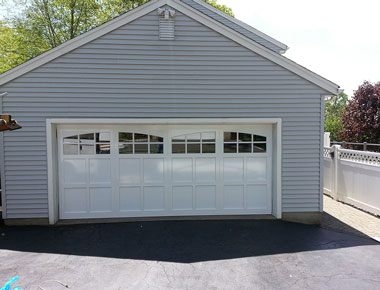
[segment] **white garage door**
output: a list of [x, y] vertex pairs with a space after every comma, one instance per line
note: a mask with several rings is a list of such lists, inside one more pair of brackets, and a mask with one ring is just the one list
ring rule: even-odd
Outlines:
[[224, 215], [249, 214], [270, 214], [272, 206], [271, 174], [272, 160], [272, 125], [107, 125], [91, 126], [77, 125], [58, 126], [59, 215], [61, 219], [96, 218], [162, 216]]

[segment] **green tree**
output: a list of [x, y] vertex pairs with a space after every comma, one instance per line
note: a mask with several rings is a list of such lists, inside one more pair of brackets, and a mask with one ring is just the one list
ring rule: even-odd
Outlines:
[[14, 28], [9, 27], [5, 23], [0, 21], [0, 74], [18, 65], [43, 52], [50, 48], [49, 47], [42, 37], [38, 34], [34, 35], [30, 34], [23, 26], [18, 26]]
[[[3, 5], [10, 5], [10, 11], [19, 11], [7, 19], [7, 23], [1, 23], [0, 50], [0, 55], [2, 58], [0, 72], [1, 73], [47, 50], [55, 47], [61, 44], [130, 10], [149, 1], [150, 0], [16, 0], [10, 1], [0, 0]], [[216, 0], [203, 0], [226, 13], [233, 15], [232, 10], [224, 5], [218, 4]]]
[[340, 94], [333, 98], [325, 104], [325, 125], [324, 130], [331, 133], [330, 137], [332, 141], [342, 141], [340, 137], [340, 133], [341, 133], [343, 129], [342, 116], [345, 111], [347, 107], [348, 100], [348, 96], [344, 93], [340, 93]]
[[209, 4], [226, 13], [227, 14], [228, 14], [233, 17], [234, 17], [234, 14], [231, 8], [230, 8], [225, 5], [219, 4], [218, 5], [217, 0], [202, 0]]

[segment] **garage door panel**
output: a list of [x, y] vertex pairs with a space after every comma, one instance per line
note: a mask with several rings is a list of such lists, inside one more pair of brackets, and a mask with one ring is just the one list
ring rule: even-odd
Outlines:
[[214, 210], [217, 208], [216, 201], [216, 186], [197, 186], [195, 187], [196, 195], [196, 209], [199, 210]]
[[223, 187], [224, 196], [223, 194], [223, 208], [226, 209], [244, 209], [245, 202], [244, 199], [244, 186], [242, 185], [227, 185]]
[[196, 182], [216, 182], [216, 158], [196, 158], [195, 161], [195, 170]]
[[267, 209], [268, 207], [268, 198], [267, 185], [265, 184], [263, 185], [247, 185], [246, 189], [247, 195], [247, 208], [250, 209]]
[[246, 181], [249, 182], [266, 182], [267, 180], [267, 158], [265, 157], [259, 158], [261, 157], [258, 157], [254, 158], [246, 158]]
[[175, 210], [193, 210], [193, 186], [173, 186], [172, 189], [172, 209]]
[[224, 162], [223, 171], [223, 177], [225, 182], [243, 182], [244, 180], [244, 158], [236, 158], [230, 157], [232, 158], [224, 158], [223, 164]]
[[148, 211], [152, 210], [161, 211], [165, 210], [165, 187], [155, 186], [149, 186], [143, 188], [144, 200], [144, 207], [143, 205], [144, 210], [148, 210]]
[[89, 189], [90, 199], [90, 211], [91, 213], [102, 212], [112, 212], [112, 188], [110, 187], [94, 187], [96, 188], [91, 188]]
[[64, 181], [67, 184], [86, 184], [87, 180], [86, 179], [86, 160], [84, 159], [67, 159], [63, 161]]
[[111, 183], [111, 160], [109, 159], [89, 159], [89, 173], [90, 171], [89, 178], [90, 184], [109, 183]]
[[121, 184], [140, 184], [142, 180], [141, 177], [141, 160], [136, 158], [136, 159], [125, 158], [119, 160], [119, 179]]
[[141, 187], [121, 187], [119, 191], [119, 208], [121, 212], [136, 211], [141, 211], [142, 209], [142, 200]]
[[173, 158], [171, 162], [172, 166], [172, 182], [175, 183], [191, 183], [193, 180], [193, 159], [191, 158]]
[[87, 211], [87, 200], [88, 198], [87, 193], [87, 189], [85, 188], [65, 188], [64, 191], [63, 209], [64, 213], [86, 213]]
[[143, 159], [143, 179], [144, 183], [163, 183], [164, 181], [164, 160], [163, 158], [157, 159], [152, 159]]

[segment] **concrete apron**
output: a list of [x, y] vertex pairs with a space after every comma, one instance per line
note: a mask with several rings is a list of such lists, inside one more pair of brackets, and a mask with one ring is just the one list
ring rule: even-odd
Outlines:
[[[127, 218], [110, 218], [88, 219], [60, 220], [54, 225], [61, 225], [88, 224], [118, 223], [131, 222], [169, 221], [190, 221], [205, 220], [203, 221], [214, 220], [276, 220], [275, 216], [269, 215], [230, 215], [228, 216], [191, 216], [169, 217], [149, 217]], [[321, 225], [321, 212], [298, 212], [296, 213], [283, 213], [282, 220], [296, 223], [312, 225]], [[50, 224], [47, 218], [37, 218], [33, 219], [5, 219], [4, 221], [5, 225], [10, 226], [35, 225], [42, 225], [46, 226]]]

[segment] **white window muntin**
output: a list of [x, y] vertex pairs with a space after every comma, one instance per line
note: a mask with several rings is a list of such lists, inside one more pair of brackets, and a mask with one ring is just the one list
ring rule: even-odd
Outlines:
[[207, 132], [197, 132], [186, 134], [174, 136], [171, 139], [171, 144], [172, 154], [216, 154], [216, 131], [209, 131]]
[[224, 130], [223, 135], [223, 154], [261, 154], [266, 153], [268, 149], [267, 146], [267, 137], [260, 134], [255, 133], [251, 132], [237, 131]]
[[64, 155], [99, 155], [110, 154], [111, 148], [111, 133], [108, 131], [98, 132], [100, 131], [94, 131], [90, 132], [77, 132], [74, 134], [69, 134], [63, 137], [63, 146], [62, 150]]
[[147, 154], [164, 154], [164, 137], [145, 133], [126, 131], [122, 131], [124, 132], [118, 131], [118, 153], [122, 155], [127, 154], [140, 154], [138, 155]]

